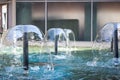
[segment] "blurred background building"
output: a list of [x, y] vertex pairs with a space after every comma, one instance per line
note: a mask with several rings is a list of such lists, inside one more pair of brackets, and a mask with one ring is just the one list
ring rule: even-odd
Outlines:
[[48, 29], [53, 27], [68, 28], [73, 30], [75, 34], [77, 42], [78, 41], [92, 41], [94, 40], [97, 33], [106, 23], [113, 22], [120, 22], [120, 0], [0, 0], [0, 33], [1, 33], [5, 30], [16, 25], [23, 24], [32, 24], [37, 26], [45, 33], [46, 33]]

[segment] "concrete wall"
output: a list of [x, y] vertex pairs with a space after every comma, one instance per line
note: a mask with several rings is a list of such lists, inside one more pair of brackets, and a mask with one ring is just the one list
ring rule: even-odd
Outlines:
[[32, 3], [32, 19], [34, 20], [35, 19], [39, 19], [37, 20], [41, 19], [44, 19], [45, 17], [45, 3], [43, 2], [40, 2], [36, 3]]
[[[84, 36], [84, 32], [85, 20], [85, 14], [84, 3], [76, 2], [66, 2], [68, 3], [64, 2], [49, 2], [48, 5], [48, 20], [53, 20], [57, 19], [55, 20], [62, 19], [77, 19], [79, 22], [79, 36], [77, 36], [81, 38], [81, 40], [82, 40]], [[44, 19], [44, 3], [36, 3], [38, 4], [33, 4], [34, 6], [32, 8], [32, 18], [35, 19]]]
[[12, 19], [11, 21], [12, 15], [11, 17], [12, 13], [12, 4], [8, 4], [8, 26], [12, 27]]
[[84, 34], [84, 19], [85, 21], [84, 17], [85, 19], [84, 3], [48, 3], [48, 18], [53, 19], [78, 19], [79, 23], [79, 36], [78, 37], [82, 38], [80, 40], [84, 38], [82, 37]]
[[116, 2], [112, 2], [110, 3], [97, 3], [97, 22], [98, 30], [102, 28], [104, 24], [105, 25], [106, 23], [113, 22], [120, 22], [120, 2], [114, 3]]
[[[88, 36], [86, 38], [90, 37], [87, 35], [89, 33], [85, 34], [85, 29], [90, 29], [91, 26], [88, 26], [84, 25], [91, 21], [86, 22], [87, 17], [86, 19], [85, 17], [89, 14], [86, 14], [86, 9], [87, 11], [86, 6], [87, 6], [86, 3], [82, 2], [48, 2], [48, 20], [57, 20], [62, 19], [60, 20], [67, 19], [74, 19], [78, 20], [79, 26], [79, 33], [78, 37], [80, 37], [80, 40], [84, 40], [84, 39], [86, 35]], [[97, 16], [93, 16], [93, 20], [95, 18], [94, 22], [93, 22], [94, 24], [92, 25], [96, 24], [95, 27], [94, 31], [97, 30], [97, 31], [103, 27], [106, 23], [113, 22], [120, 22], [120, 2], [102, 2], [98, 3], [95, 3], [96, 7], [95, 5], [95, 10], [92, 11], [95, 11], [95, 14], [93, 14]], [[45, 18], [45, 3], [43, 2], [37, 2], [35, 3], [36, 2], [32, 3], [32, 20], [44, 20]], [[89, 15], [88, 18], [90, 17]], [[88, 32], [90, 32], [89, 30]], [[90, 8], [89, 9], [90, 11]], [[44, 28], [44, 25], [43, 26]]]
[[8, 11], [8, 28], [12, 27], [16, 25], [16, 0], [11, 0], [7, 5], [8, 7], [7, 11], [8, 9], [7, 13]]

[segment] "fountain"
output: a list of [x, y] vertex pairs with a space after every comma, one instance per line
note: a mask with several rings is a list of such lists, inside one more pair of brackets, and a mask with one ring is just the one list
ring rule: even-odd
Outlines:
[[100, 58], [99, 59], [101, 59], [105, 58], [106, 55], [106, 57], [109, 56], [114, 56], [113, 61], [111, 64], [115, 64], [113, 65], [118, 66], [119, 64], [119, 40], [120, 32], [119, 31], [120, 27], [120, 23], [109, 23], [105, 25], [104, 26], [100, 31], [97, 36], [95, 41], [93, 45], [93, 55], [94, 55], [97, 53], [99, 53], [99, 56], [97, 56], [97, 54], [96, 57], [93, 59], [97, 58], [98, 61], [98, 58], [98, 57], [102, 57]]
[[[119, 37], [117, 35], [117, 37], [113, 36], [115, 32], [114, 31], [115, 24], [111, 23], [104, 26], [99, 33], [93, 45], [93, 50], [90, 48], [81, 48], [76, 50], [78, 51], [70, 50], [71, 47], [68, 45], [71, 45], [70, 41], [71, 37], [75, 36], [73, 34], [71, 35], [72, 31], [68, 29], [54, 28], [50, 29], [50, 31], [48, 30], [49, 35], [48, 33], [47, 35], [48, 41], [45, 41], [45, 40], [42, 35], [42, 32], [40, 31], [37, 32], [38, 28], [34, 27], [26, 27], [29, 25], [18, 25], [19, 27], [16, 26], [10, 29], [7, 34], [2, 41], [3, 41], [3, 44], [0, 51], [0, 79], [3, 80], [119, 80], [120, 76], [119, 60], [118, 55], [115, 49], [117, 48], [119, 51], [119, 44], [118, 47], [113, 44], [117, 43], [115, 39], [118, 37], [118, 41], [119, 41]], [[53, 52], [55, 52], [55, 48], [54, 47], [56, 42], [57, 46], [57, 55]], [[42, 46], [44, 48], [41, 48], [41, 45], [42, 39], [44, 43], [45, 42]], [[113, 65], [117, 60], [116, 64], [117, 62], [117, 67]], [[71, 52], [66, 54], [66, 50]], [[114, 59], [113, 56], [115, 56], [115, 52], [116, 53], [116, 57]], [[39, 49], [43, 49], [46, 48], [45, 51]], [[61, 41], [65, 42], [63, 44], [59, 44], [63, 42]], [[71, 39], [75, 40], [75, 37]], [[61, 45], [62, 47], [61, 51], [60, 52]], [[71, 56], [67, 55], [71, 53]], [[60, 31], [62, 34], [58, 33]], [[107, 25], [108, 26], [110, 27], [108, 29]], [[53, 42], [51, 44], [50, 40], [51, 41]], [[30, 25], [28, 26], [32, 26], [34, 25]], [[56, 38], [55, 40], [55, 36], [57, 36]], [[53, 32], [57, 31], [56, 32], [56, 33]], [[110, 33], [109, 34], [109, 35], [106, 34]]]
[[50, 29], [49, 29], [47, 34], [49, 42], [50, 41], [54, 41], [55, 43], [55, 55], [59, 54], [58, 53], [58, 41], [65, 41], [66, 37], [65, 32], [64, 33], [63, 29], [59, 28], [52, 28]]
[[[23, 65], [23, 69], [27, 71], [28, 72], [27, 70], [29, 69], [29, 50], [30, 46], [36, 46], [32, 43], [35, 43], [35, 41], [39, 42], [37, 44], [39, 43], [39, 45], [38, 47], [40, 48], [39, 46], [41, 46], [41, 42], [44, 38], [43, 39], [44, 35], [43, 34], [36, 26], [32, 25], [18, 25], [14, 27], [13, 27], [9, 30], [8, 31], [3, 39], [5, 39], [1, 41], [4, 41], [0, 44], [2, 44], [1, 49], [1, 53], [3, 53], [1, 57], [2, 58], [0, 62], [2, 62], [1, 65], [1, 69], [4, 69], [4, 67], [6, 71], [11, 72], [13, 71], [13, 68], [17, 67], [15, 68], [21, 67], [21, 70]], [[8, 55], [8, 53], [12, 54], [8, 56], [7, 57], [9, 57], [12, 59], [7, 59], [6, 57], [6, 55]], [[9, 51], [13, 50], [14, 51], [10, 52]], [[7, 70], [7, 67], [6, 66], [9, 66]], [[22, 54], [23, 52], [23, 56], [22, 58]], [[32, 35], [32, 36], [29, 35], [33, 34]], [[7, 63], [8, 61], [9, 63], [9, 64]], [[9, 71], [10, 68], [11, 71]]]
[[32, 25], [18, 25], [14, 27], [8, 32], [8, 33], [6, 37], [6, 40], [10, 40], [8, 41], [13, 42], [14, 47], [16, 48], [17, 41], [18, 39], [23, 37], [23, 65], [25, 70], [28, 70], [29, 59], [28, 58], [28, 34], [31, 33], [36, 33], [38, 38], [41, 40], [43, 40], [43, 34], [42, 33], [36, 26]]
[[[71, 51], [70, 49], [72, 48], [70, 47], [70, 41], [74, 41], [74, 47], [75, 47], [75, 35], [74, 35], [74, 32], [71, 30], [70, 29], [62, 29], [62, 28], [51, 28], [48, 30], [47, 37], [48, 37], [48, 41], [53, 41], [55, 43], [54, 45], [56, 46], [54, 46], [55, 47], [55, 55], [57, 55], [58, 54], [58, 46], [66, 47], [64, 49], [66, 49], [66, 51]], [[61, 44], [62, 42], [63, 44]], [[59, 45], [58, 44], [59, 44]], [[61, 44], [61, 45], [60, 44]], [[62, 48], [63, 49], [63, 48]], [[68, 50], [69, 49], [69, 50]], [[67, 52], [66, 53], [67, 53]]]
[[[69, 50], [67, 50], [68, 51], [70, 50], [70, 51], [73, 51], [71, 50], [72, 49], [72, 46], [70, 45], [71, 44], [70, 41], [72, 41], [73, 42], [73, 47], [74, 47], [74, 49], [76, 49], [75, 41], [77, 41], [75, 40], [75, 35], [74, 32], [71, 29], [64, 29], [64, 32], [65, 32], [67, 38], [66, 38], [66, 46], [67, 46], [67, 49], [69, 49]], [[69, 47], [69, 48], [68, 48]]]

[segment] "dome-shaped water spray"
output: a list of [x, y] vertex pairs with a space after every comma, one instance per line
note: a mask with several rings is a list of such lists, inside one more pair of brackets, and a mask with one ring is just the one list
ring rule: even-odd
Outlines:
[[14, 48], [14, 52], [15, 50], [14, 54], [18, 53], [17, 52], [16, 50], [18, 46], [23, 48], [23, 65], [25, 70], [28, 70], [29, 59], [28, 58], [28, 51], [29, 53], [28, 49], [29, 45], [28, 41], [32, 40], [34, 44], [35, 41], [42, 41], [44, 36], [44, 35], [40, 29], [36, 26], [32, 25], [17, 25], [8, 30], [8, 33], [6, 33], [6, 37], [5, 35], [4, 40], [1, 41], [3, 41], [3, 45], [8, 46], [13, 46]]
[[[104, 26], [99, 32], [97, 36], [95, 42], [94, 40], [93, 49], [94, 56], [96, 52], [102, 55], [102, 56], [106, 56], [109, 55], [107, 56], [113, 55], [114, 57], [114, 64], [117, 65], [119, 64], [119, 59], [118, 61], [119, 55], [119, 45], [118, 47], [119, 43], [119, 41], [120, 37], [119, 39], [120, 34], [119, 29], [120, 31], [120, 23], [109, 23], [105, 25]], [[106, 58], [107, 60], [107, 57]]]
[[[69, 44], [70, 40], [75, 41], [75, 38], [74, 32], [70, 29], [54, 28], [50, 28], [47, 33], [47, 37], [48, 41], [51, 41], [55, 42], [55, 54], [58, 54], [58, 44], [60, 44], [60, 42], [64, 42], [66, 43], [62, 44], [62, 46], [66, 46], [67, 48], [71, 45]], [[74, 46], [75, 44], [75, 43], [74, 41]]]
[[47, 37], [48, 41], [52, 41], [55, 42], [55, 54], [58, 54], [58, 41], [65, 41], [66, 37], [67, 38], [63, 29], [61, 28], [50, 28], [47, 33]]
[[[64, 29], [64, 31], [66, 35], [66, 42], [67, 44], [65, 45], [70, 46], [70, 40], [71, 41], [73, 41], [74, 46], [76, 49], [75, 40], [75, 36], [74, 32], [70, 29]], [[70, 48], [71, 48], [72, 47], [70, 47]]]
[[[25, 32], [28, 33], [35, 33], [40, 40], [43, 40], [43, 36], [44, 36], [42, 32], [42, 31], [39, 30], [38, 27], [37, 27], [33, 25], [18, 25], [16, 26], [11, 28], [8, 32], [6, 36], [6, 39], [9, 41], [14, 42], [15, 38], [17, 40], [23, 37], [23, 36]], [[36, 36], [34, 35], [33, 35], [34, 37]], [[32, 36], [29, 37], [32, 38]]]

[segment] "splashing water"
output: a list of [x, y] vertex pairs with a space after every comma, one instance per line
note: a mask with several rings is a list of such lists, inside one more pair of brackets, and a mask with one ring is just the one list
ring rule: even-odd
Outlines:
[[[75, 42], [75, 37], [74, 32], [70, 29], [54, 28], [50, 28], [47, 33], [47, 35], [46, 33], [49, 43], [50, 41], [55, 42], [55, 37], [58, 35], [59, 36], [58, 41], [59, 51], [61, 48], [62, 52], [65, 48], [66, 53], [69, 53], [72, 51], [72, 46], [70, 45], [70, 41], [74, 41], [74, 46], [76, 49]], [[68, 52], [68, 51], [69, 51], [70, 52]]]
[[[93, 47], [93, 51], [92, 49], [93, 55], [94, 57], [98, 58], [97, 62], [96, 63], [101, 61], [104, 60], [104, 64], [103, 62], [104, 66], [105, 64], [109, 64], [107, 66], [119, 64], [119, 59], [117, 60], [118, 59], [114, 59], [114, 54], [115, 56], [114, 52], [111, 51], [112, 47], [111, 46], [113, 43], [112, 42], [114, 34], [114, 32], [117, 28], [118, 32], [116, 33], [118, 33], [117, 37], [118, 35], [118, 46], [120, 43], [119, 41], [120, 37], [119, 39], [120, 33], [119, 31], [120, 27], [120, 23], [109, 23], [103, 26], [103, 27], [99, 32], [94, 42]], [[100, 53], [98, 54], [96, 56], [96, 53]], [[96, 59], [93, 59], [93, 63], [94, 61]], [[118, 47], [119, 48], [120, 50], [120, 47]]]
[[[22, 70], [23, 68], [23, 35], [25, 32], [28, 33], [28, 37], [29, 43], [30, 41], [29, 47], [33, 46], [37, 46], [34, 44], [32, 43], [35, 43], [36, 40], [39, 44], [37, 44], [38, 47], [42, 45], [40, 45], [41, 43], [41, 42], [43, 39], [44, 34], [35, 26], [33, 25], [18, 25], [14, 27], [13, 27], [7, 31], [9, 32], [5, 33], [7, 34], [1, 37], [4, 37], [1, 39], [3, 39], [2, 41], [4, 42], [1, 42], [2, 45], [0, 49], [1, 50], [0, 57], [1, 55], [0, 64], [1, 65], [0, 68], [2, 70], [6, 69], [5, 70], [5, 72], [9, 74], [13, 74], [11, 73], [16, 72], [15, 69], [19, 68], [21, 70], [18, 70], [18, 72], [23, 73], [20, 71], [24, 71]], [[40, 53], [39, 51], [36, 53]]]

